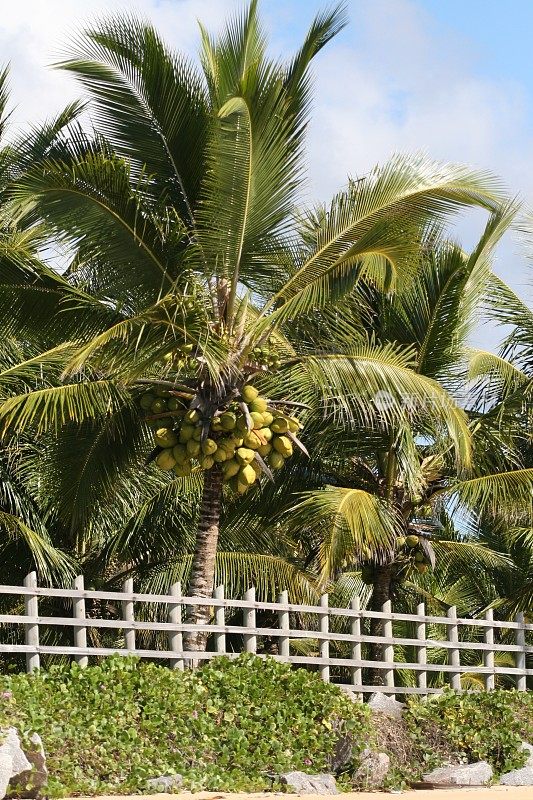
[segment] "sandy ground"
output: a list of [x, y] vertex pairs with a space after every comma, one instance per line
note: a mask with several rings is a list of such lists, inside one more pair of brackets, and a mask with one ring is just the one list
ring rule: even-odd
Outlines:
[[[364, 792], [339, 794], [330, 797], [336, 800], [394, 800], [398, 798], [404, 800], [533, 800], [533, 787], [509, 787], [498, 786], [485, 789], [476, 789], [472, 788], [444, 790], [421, 790], [389, 793], [375, 792], [370, 793]], [[148, 795], [145, 800], [265, 800], [275, 798], [279, 798], [306, 800], [317, 800], [317, 795], [301, 795], [262, 793], [255, 794], [200, 792], [201, 793], [159, 794]], [[128, 796], [101, 797], [97, 800], [143, 800], [140, 795]], [[74, 800], [90, 800], [86, 798], [77, 798]]]

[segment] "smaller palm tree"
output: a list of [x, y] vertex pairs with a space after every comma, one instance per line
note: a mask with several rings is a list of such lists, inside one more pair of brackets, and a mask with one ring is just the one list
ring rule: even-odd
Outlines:
[[[433, 402], [423, 408], [409, 398], [402, 417], [391, 422], [386, 417], [389, 395], [377, 396], [384, 413], [379, 427], [356, 430], [322, 428], [315, 436], [321, 443], [323, 485], [306, 493], [294, 510], [294, 523], [316, 531], [316, 560], [324, 585], [345, 570], [359, 566], [364, 581], [372, 586], [371, 609], [380, 611], [384, 603], [401, 593], [401, 586], [435, 567], [436, 554], [447, 561], [456, 556], [459, 562], [498, 565], [509, 573], [509, 559], [487, 550], [477, 536], [445, 536], [446, 528], [459, 524], [478, 527], [481, 514], [531, 515], [532, 472], [521, 459], [520, 448], [527, 434], [523, 426], [507, 423], [494, 410], [479, 411], [477, 393], [468, 398], [468, 377], [477, 373], [477, 353], [472, 360], [473, 372], [468, 370], [469, 353], [466, 342], [472, 323], [473, 312], [480, 306], [491, 280], [489, 261], [491, 250], [511, 223], [517, 209], [508, 205], [493, 215], [478, 246], [469, 257], [456, 246], [430, 241], [411, 283], [390, 297], [368, 287], [372, 329], [363, 334], [391, 347], [400, 348], [413, 359], [411, 369], [436, 385]], [[373, 621], [372, 635], [381, 635], [381, 620]], [[373, 647], [373, 659], [381, 660], [380, 645]], [[435, 413], [438, 403], [446, 412]], [[461, 409], [459, 402], [470, 404]]]

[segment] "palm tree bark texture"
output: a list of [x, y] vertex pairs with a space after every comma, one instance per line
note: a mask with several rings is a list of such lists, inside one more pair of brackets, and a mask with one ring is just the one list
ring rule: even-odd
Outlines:
[[[392, 569], [392, 564], [386, 564], [375, 567], [375, 575], [371, 603], [371, 611], [381, 612], [383, 606], [391, 597]], [[373, 641], [370, 646], [371, 660], [376, 661], [384, 661], [384, 645]], [[378, 637], [383, 635], [384, 623], [382, 619], [378, 618], [372, 618], [370, 625], [370, 633], [372, 637]], [[379, 686], [384, 685], [384, 672], [379, 667], [371, 670], [371, 680], [373, 685]]]
[[[215, 563], [220, 527], [220, 520], [223, 476], [221, 468], [217, 466], [204, 473], [204, 484], [199, 521], [188, 589], [189, 596], [200, 597], [211, 597], [214, 589]], [[184, 636], [184, 650], [197, 651], [205, 650], [208, 638], [209, 631], [187, 631]], [[210, 606], [205, 606], [192, 606], [187, 616], [187, 622], [199, 625], [208, 625], [211, 614]]]

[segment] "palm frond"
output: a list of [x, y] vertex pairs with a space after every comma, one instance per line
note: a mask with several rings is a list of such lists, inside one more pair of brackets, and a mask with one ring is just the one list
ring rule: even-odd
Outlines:
[[326, 486], [323, 490], [305, 493], [302, 500], [294, 506], [290, 513], [294, 513], [299, 524], [323, 531], [319, 557], [321, 568], [320, 583], [325, 584], [346, 561], [365, 561], [372, 555], [380, 560], [384, 554], [392, 551], [399, 526], [394, 510], [377, 496], [361, 490], [341, 487]]
[[[18, 517], [0, 510], [0, 529], [4, 531], [10, 541], [18, 539], [23, 541], [29, 552], [33, 561], [41, 576], [46, 580], [55, 579], [62, 585], [74, 576], [75, 570], [73, 562], [63, 553], [54, 546], [46, 535], [31, 528]], [[0, 551], [6, 547], [6, 542], [0, 547]]]
[[[501, 193], [494, 179], [486, 175], [472, 173], [465, 168], [436, 164], [423, 157], [411, 158], [397, 156], [359, 181], [352, 181], [348, 190], [338, 195], [324, 215], [322, 223], [315, 228], [315, 244], [299, 268], [268, 304], [267, 308], [279, 306], [273, 313], [278, 319], [288, 319], [327, 303], [331, 286], [326, 279], [332, 274], [334, 282], [345, 280], [359, 262], [357, 256], [366, 252], [384, 255], [387, 261], [398, 262], [403, 256], [409, 264], [414, 254], [413, 233], [431, 219], [438, 218], [465, 205], [479, 205], [492, 211], [497, 208]], [[407, 226], [410, 236], [398, 237], [402, 226]]]
[[525, 514], [533, 514], [533, 469], [527, 468], [512, 471], [480, 476], [453, 484], [450, 488], [437, 491], [436, 496], [447, 495], [451, 497], [455, 495], [461, 504], [474, 510], [477, 514], [486, 513], [510, 520]]
[[97, 380], [56, 386], [10, 397], [0, 407], [0, 418], [4, 431], [15, 429], [19, 432], [33, 428], [38, 434], [50, 429], [57, 431], [63, 426], [71, 422], [80, 423], [87, 419], [106, 416], [130, 404], [131, 400], [129, 393], [118, 385], [108, 380]]
[[73, 56], [57, 66], [74, 74], [88, 92], [94, 103], [94, 120], [97, 128], [112, 144], [116, 152], [132, 160], [136, 175], [145, 170], [152, 175], [160, 188], [167, 191], [179, 214], [189, 225], [193, 224], [203, 170], [208, 126], [208, 113], [204, 86], [196, 68], [183, 57], [166, 49], [154, 27], [130, 14], [109, 16], [72, 41]]

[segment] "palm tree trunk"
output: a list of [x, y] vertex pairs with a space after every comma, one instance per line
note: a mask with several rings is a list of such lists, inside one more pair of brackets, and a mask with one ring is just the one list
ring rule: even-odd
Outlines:
[[[392, 572], [392, 564], [375, 566], [373, 588], [371, 603], [371, 611], [381, 611], [384, 603], [390, 600], [391, 594]], [[382, 661], [384, 658], [384, 645], [377, 643], [371, 643], [370, 647], [371, 661]], [[383, 636], [383, 619], [372, 618], [370, 626], [370, 632], [371, 636]], [[383, 670], [379, 668], [371, 669], [371, 684], [380, 686], [384, 684]]]
[[[222, 491], [222, 471], [216, 464], [213, 468], [204, 472], [204, 486], [195, 546], [188, 589], [188, 596], [211, 597], [213, 592], [215, 573], [215, 562], [219, 535]], [[184, 650], [199, 651], [205, 650], [209, 633], [205, 631], [198, 632], [185, 632], [184, 637]], [[208, 624], [211, 615], [210, 606], [192, 606], [186, 618], [187, 624]]]

